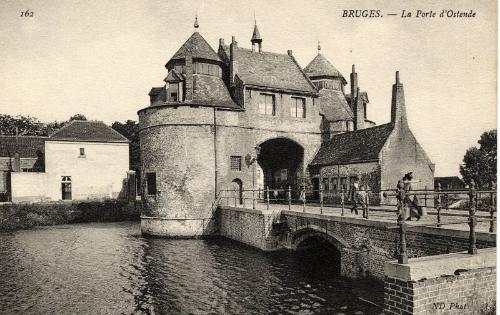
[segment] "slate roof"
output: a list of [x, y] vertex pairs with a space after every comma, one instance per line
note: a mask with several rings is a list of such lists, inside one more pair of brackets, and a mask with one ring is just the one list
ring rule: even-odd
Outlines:
[[73, 120], [68, 124], [56, 131], [51, 135], [50, 135], [48, 140], [78, 141], [89, 142], [112, 142], [129, 143], [128, 139], [102, 122], [96, 121], [89, 121]]
[[174, 60], [185, 59], [186, 56], [190, 56], [193, 58], [197, 58], [217, 61], [221, 61], [218, 55], [207, 42], [198, 32], [194, 32], [191, 36], [179, 49], [168, 62], [167, 65]]
[[310, 165], [313, 166], [342, 164], [348, 164], [362, 161], [378, 159], [380, 151], [391, 133], [393, 129], [393, 125], [389, 123], [373, 127], [335, 135], [328, 141], [323, 144]]
[[[240, 79], [247, 85], [253, 85], [272, 88], [313, 93], [317, 92], [314, 86], [293, 57], [286, 54], [282, 54], [267, 52], [253, 52], [252, 50], [238, 47], [236, 50], [237, 74]], [[226, 45], [222, 48], [229, 60], [230, 52], [230, 46]]]
[[465, 187], [465, 183], [457, 176], [447, 176], [445, 177], [434, 177], [434, 186], [437, 187], [439, 182], [441, 184], [441, 188], [444, 189], [459, 188], [463, 188]]
[[345, 84], [347, 84], [347, 82], [341, 73], [321, 54], [318, 54], [304, 69], [304, 71], [310, 78], [313, 77], [323, 76], [340, 77]]
[[16, 145], [16, 136], [8, 136], [0, 135], [0, 157], [14, 157], [15, 152], [17, 147], [21, 158], [38, 158], [37, 151], [43, 154], [44, 152], [44, 143], [47, 137], [32, 136], [18, 136], [18, 145]]
[[327, 120], [331, 122], [335, 121], [344, 120], [353, 120], [354, 115], [347, 101], [345, 96], [342, 91], [329, 89], [320, 89], [317, 101], [320, 105], [320, 114], [324, 115]]
[[[215, 76], [195, 74], [193, 77], [193, 103], [199, 103], [219, 107], [233, 108], [237, 109], [241, 109], [241, 107], [234, 103], [232, 99], [226, 86], [221, 78]], [[185, 101], [182, 103], [188, 103], [191, 101]]]

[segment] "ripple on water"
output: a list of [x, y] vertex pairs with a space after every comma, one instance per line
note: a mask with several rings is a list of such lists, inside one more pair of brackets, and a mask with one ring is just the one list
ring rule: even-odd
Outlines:
[[[324, 257], [306, 257], [293, 253], [265, 253], [224, 240], [183, 240], [147, 239], [140, 236], [140, 226], [135, 223], [107, 223], [49, 227], [31, 230], [0, 234], [0, 266], [3, 275], [0, 279], [0, 313], [51, 314], [79, 313], [84, 314], [201, 314], [255, 314], [266, 313], [311, 314], [315, 313], [378, 314], [382, 309], [374, 309], [372, 305], [359, 301], [355, 294], [364, 294], [355, 284], [334, 276], [330, 264]], [[374, 294], [379, 304], [383, 294]]]

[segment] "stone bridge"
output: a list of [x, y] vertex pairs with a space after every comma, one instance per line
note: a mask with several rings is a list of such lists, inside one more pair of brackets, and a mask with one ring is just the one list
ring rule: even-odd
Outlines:
[[[399, 252], [399, 233], [397, 229], [388, 229], [389, 226], [394, 226], [395, 222], [361, 219], [363, 218], [327, 214], [307, 213], [287, 210], [277, 211], [265, 211], [227, 206], [219, 206], [217, 217], [220, 235], [227, 238], [267, 251], [287, 249], [296, 250], [316, 242], [325, 242], [335, 249], [340, 257], [340, 265], [341, 275], [352, 278], [358, 278], [367, 276], [378, 279], [383, 280], [385, 263], [396, 259]], [[467, 251], [469, 244], [469, 231], [423, 226], [409, 226], [406, 236], [408, 255], [411, 258]], [[496, 233], [476, 232], [477, 242], [477, 248], [496, 247]]]

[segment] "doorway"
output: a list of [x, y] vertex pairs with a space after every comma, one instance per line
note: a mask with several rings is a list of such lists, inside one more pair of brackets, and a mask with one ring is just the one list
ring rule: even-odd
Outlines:
[[72, 188], [71, 177], [69, 176], [63, 176], [62, 179], [61, 186], [62, 196], [62, 200], [71, 200], [72, 198]]

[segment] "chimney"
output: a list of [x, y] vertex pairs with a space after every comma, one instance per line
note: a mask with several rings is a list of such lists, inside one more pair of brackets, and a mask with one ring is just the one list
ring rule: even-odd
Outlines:
[[233, 85], [235, 76], [238, 71], [237, 63], [236, 60], [236, 56], [238, 45], [237, 41], [235, 40], [235, 36], [232, 36], [232, 41], [230, 45], [230, 72], [230, 76], [229, 81], [230, 79], [230, 85]]
[[225, 39], [221, 38], [219, 40], [219, 46], [222, 46], [220, 47], [224, 46], [224, 40]]
[[356, 99], [354, 105], [353, 111], [354, 113], [354, 129], [357, 130], [364, 129], [365, 127], [365, 120], [364, 105], [364, 101], [362, 97], [360, 95], [360, 91], [359, 86], [356, 91]]
[[406, 110], [404, 94], [403, 84], [400, 83], [399, 75], [399, 71], [396, 71], [396, 81], [393, 85], [392, 92], [391, 115], [391, 123], [396, 125], [403, 124], [407, 124]]
[[292, 50], [287, 50], [287, 54], [290, 56], [293, 56], [293, 54]]
[[185, 101], [192, 101], [193, 99], [193, 67], [192, 56], [186, 56], [185, 59]]
[[355, 66], [353, 63], [352, 68], [352, 72], [350, 75], [350, 85], [351, 93], [350, 106], [353, 111], [356, 103], [356, 102], [358, 87], [358, 83], [357, 74], [355, 71]]

